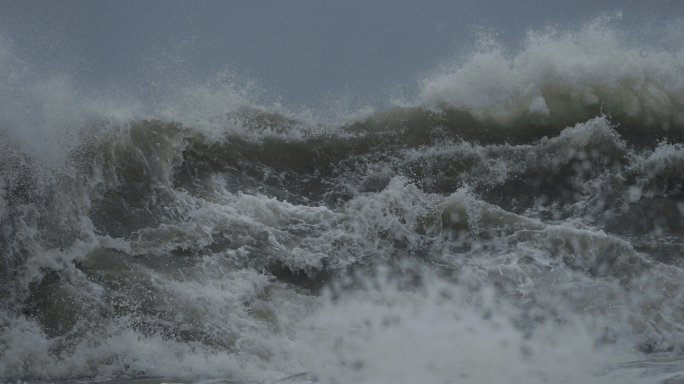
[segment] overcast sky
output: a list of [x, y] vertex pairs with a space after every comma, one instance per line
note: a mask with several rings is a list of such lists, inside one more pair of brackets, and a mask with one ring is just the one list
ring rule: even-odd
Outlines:
[[9, 39], [23, 58], [45, 71], [64, 71], [77, 78], [81, 85], [99, 88], [116, 87], [142, 93], [155, 81], [202, 81], [227, 68], [258, 83], [270, 98], [281, 98], [286, 103], [312, 103], [337, 95], [356, 95], [363, 98], [370, 98], [391, 89], [415, 86], [420, 75], [467, 50], [478, 30], [498, 34], [498, 38], [512, 46], [519, 44], [526, 30], [551, 25], [569, 27], [590, 20], [603, 12], [623, 11], [624, 24], [643, 19], [682, 16], [684, 1], [567, 0], [377, 1], [213, 1], [135, 0], [98, 1], [92, 0], [29, 1], [0, 0], [0, 34]]

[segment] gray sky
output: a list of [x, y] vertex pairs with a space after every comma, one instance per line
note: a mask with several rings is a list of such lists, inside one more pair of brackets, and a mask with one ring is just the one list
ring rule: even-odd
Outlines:
[[86, 0], [34, 1], [0, 0], [0, 33], [12, 41], [20, 55], [42, 71], [65, 72], [76, 78], [80, 86], [104, 91], [113, 88], [143, 96], [161, 82], [203, 81], [227, 67], [243, 78], [255, 80], [265, 91], [266, 98], [281, 99], [286, 105], [310, 104], [346, 95], [370, 100], [397, 88], [410, 92], [421, 74], [467, 50], [478, 30], [499, 33], [498, 38], [512, 46], [519, 44], [526, 30], [551, 24], [569, 27], [596, 17], [601, 12], [623, 10], [625, 25], [642, 19], [684, 14], [684, 1], [567, 0], [391, 1], [225, 1], [127, 0], [105, 1]]

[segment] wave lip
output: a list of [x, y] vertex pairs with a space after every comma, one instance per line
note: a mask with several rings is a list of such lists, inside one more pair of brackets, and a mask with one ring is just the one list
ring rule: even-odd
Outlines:
[[546, 125], [570, 119], [576, 122], [593, 117], [602, 112], [618, 118], [665, 130], [684, 127], [684, 50], [669, 51], [624, 44], [620, 38], [620, 31], [608, 26], [610, 19], [600, 18], [576, 31], [562, 32], [551, 30], [528, 33], [523, 49], [511, 57], [501, 45], [486, 37], [481, 39], [478, 50], [462, 63], [435, 74], [424, 81], [417, 104], [426, 107], [442, 105], [468, 112], [477, 120], [509, 125], [522, 117]]

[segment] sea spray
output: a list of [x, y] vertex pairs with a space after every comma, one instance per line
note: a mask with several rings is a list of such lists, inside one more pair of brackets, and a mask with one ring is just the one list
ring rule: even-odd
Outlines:
[[65, 76], [38, 76], [5, 45], [0, 45], [0, 111], [0, 381], [41, 381], [158, 379], [188, 382], [217, 379], [241, 382], [385, 382], [452, 381], [477, 383], [516, 382], [660, 382], [682, 378], [681, 354], [684, 343], [681, 254], [684, 207], [681, 135], [683, 131], [682, 50], [628, 44], [603, 18], [577, 30], [531, 32], [519, 52], [511, 55], [490, 42], [451, 68], [428, 76], [414, 102], [384, 111], [298, 111], [257, 102], [258, 86], [223, 73], [210, 82], [180, 87], [159, 100], [136, 101], [89, 97]]

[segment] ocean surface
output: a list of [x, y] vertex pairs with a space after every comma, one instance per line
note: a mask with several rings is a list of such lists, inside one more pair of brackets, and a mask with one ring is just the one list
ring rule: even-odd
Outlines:
[[455, 64], [443, 65], [422, 79], [417, 95], [394, 100], [388, 109], [331, 107], [327, 110], [290, 109], [280, 104], [264, 104], [251, 97], [249, 88], [222, 75], [205, 83], [176, 89], [150, 107], [131, 99], [121, 103], [81, 92], [69, 77], [34, 75], [9, 44], [0, 42], [0, 382], [121, 383], [684, 383], [684, 50], [680, 43], [653, 45], [622, 39], [622, 33], [599, 19], [572, 31], [530, 31], [521, 49], [511, 52], [485, 36]]

